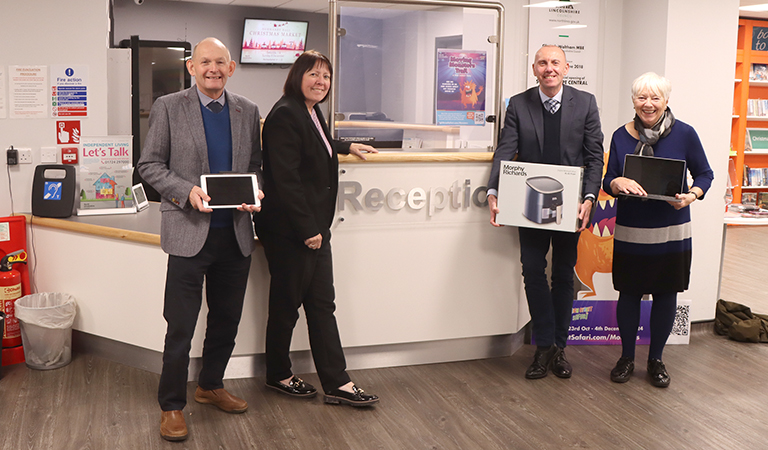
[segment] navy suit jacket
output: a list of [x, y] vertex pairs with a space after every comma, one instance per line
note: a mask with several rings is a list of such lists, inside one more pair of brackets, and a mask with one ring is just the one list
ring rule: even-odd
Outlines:
[[[582, 196], [592, 193], [597, 200], [601, 183], [603, 163], [603, 137], [596, 100], [592, 94], [578, 90], [564, 85], [561, 106], [560, 153], [561, 165], [584, 167]], [[543, 162], [544, 128], [543, 110], [538, 87], [534, 87], [511, 98], [506, 113], [505, 124], [494, 157], [488, 188], [498, 189], [500, 161]]]

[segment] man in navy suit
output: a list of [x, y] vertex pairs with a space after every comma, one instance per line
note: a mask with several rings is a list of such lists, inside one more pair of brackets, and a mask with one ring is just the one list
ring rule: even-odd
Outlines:
[[[519, 161], [585, 167], [579, 216], [582, 225], [576, 233], [519, 227], [521, 258], [525, 288], [537, 348], [532, 362], [525, 374], [527, 379], [545, 378], [551, 366], [553, 374], [561, 378], [570, 378], [572, 369], [564, 354], [567, 340], [574, 294], [574, 269], [577, 259], [577, 245], [580, 232], [589, 224], [591, 210], [599, 192], [603, 165], [603, 138], [596, 101], [594, 95], [563, 85], [563, 80], [569, 69], [564, 51], [557, 46], [543, 46], [537, 51], [532, 69], [540, 85], [511, 98], [506, 113], [505, 125], [495, 154], [488, 186], [488, 198], [491, 225], [499, 227], [496, 218], [498, 212], [497, 193], [501, 161]], [[546, 256], [551, 245], [552, 251], [551, 289], [546, 276]]]
[[167, 440], [177, 441], [186, 439], [188, 433], [182, 410], [185, 406], [190, 348], [202, 301], [202, 289], [205, 280], [208, 314], [201, 369], [194, 398], [197, 402], [211, 404], [229, 413], [242, 413], [249, 407], [245, 401], [232, 395], [223, 388], [223, 375], [232, 352], [242, 311], [252, 252], [255, 247], [251, 213], [260, 211], [259, 207], [244, 204], [236, 209], [207, 209], [202, 202], [212, 200], [200, 187], [200, 176], [205, 173], [233, 172], [261, 174], [261, 151], [259, 135], [259, 112], [255, 104], [244, 97], [225, 91], [224, 86], [236, 68], [228, 50], [217, 38], [206, 38], [196, 45], [186, 68], [195, 79], [195, 86], [180, 92], [161, 97], [153, 105], [149, 119], [150, 126], [138, 166], [141, 176], [161, 194], [161, 247], [169, 254], [163, 314], [168, 324], [163, 355], [163, 365], [158, 393], [161, 410], [161, 436]]

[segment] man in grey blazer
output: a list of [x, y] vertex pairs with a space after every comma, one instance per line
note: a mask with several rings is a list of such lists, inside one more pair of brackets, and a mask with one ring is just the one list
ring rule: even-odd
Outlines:
[[206, 38], [195, 46], [192, 57], [187, 63], [187, 69], [195, 79], [195, 87], [159, 98], [152, 107], [149, 120], [150, 127], [138, 166], [141, 176], [161, 194], [161, 246], [169, 254], [163, 313], [167, 323], [162, 372], [158, 392], [161, 409], [161, 435], [168, 440], [185, 440], [188, 433], [182, 410], [186, 404], [186, 390], [191, 343], [202, 302], [202, 288], [205, 280], [208, 315], [202, 360], [195, 400], [201, 403], [210, 403], [229, 413], [244, 413], [248, 403], [223, 389], [223, 374], [232, 352], [242, 311], [252, 252], [255, 246], [251, 214], [261, 208], [244, 204], [236, 209], [207, 209], [202, 200], [211, 201], [199, 186], [201, 174], [230, 172], [261, 174], [261, 152], [259, 134], [259, 114], [257, 105], [243, 97], [224, 90], [227, 80], [234, 72], [235, 66], [226, 47], [216, 38]]
[[[500, 162], [514, 160], [529, 162], [585, 167], [579, 216], [582, 224], [576, 233], [519, 227], [521, 258], [525, 288], [537, 349], [532, 363], [524, 375], [529, 379], [545, 378], [551, 366], [553, 374], [561, 378], [570, 378], [572, 369], [564, 354], [570, 324], [574, 293], [574, 269], [577, 259], [577, 245], [580, 232], [588, 225], [592, 206], [599, 194], [603, 163], [603, 138], [596, 101], [593, 95], [562, 85], [569, 68], [564, 51], [555, 46], [543, 46], [537, 51], [532, 69], [540, 85], [511, 98], [507, 109], [504, 128], [495, 154], [488, 186], [488, 198], [491, 224], [497, 227], [496, 217], [498, 213], [497, 196]], [[551, 245], [552, 251], [551, 289], [546, 277], [546, 256]]]

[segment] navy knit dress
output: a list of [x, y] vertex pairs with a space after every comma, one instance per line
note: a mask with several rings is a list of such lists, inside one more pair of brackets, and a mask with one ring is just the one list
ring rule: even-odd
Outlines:
[[[648, 200], [619, 196], [617, 208], [613, 258], [613, 283], [616, 291], [639, 294], [681, 292], [687, 289], [689, 285], [692, 249], [690, 215], [690, 207], [677, 210], [666, 201]], [[677, 120], [668, 135], [660, 140], [653, 146], [654, 156], [685, 160], [694, 185], [706, 193], [714, 177], [698, 135], [692, 127]], [[610, 183], [614, 178], [622, 176], [625, 155], [633, 153], [638, 141], [622, 126], [613, 133], [607, 169], [603, 182], [604, 192], [611, 193]]]

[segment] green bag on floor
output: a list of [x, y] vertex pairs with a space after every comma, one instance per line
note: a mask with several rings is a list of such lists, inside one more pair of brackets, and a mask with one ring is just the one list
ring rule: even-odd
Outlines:
[[749, 307], [738, 303], [726, 301], [721, 299], [716, 304], [715, 330], [718, 334], [727, 336], [732, 339], [738, 341], [759, 343], [757, 342], [768, 343], [768, 315], [758, 314], [752, 313]]

